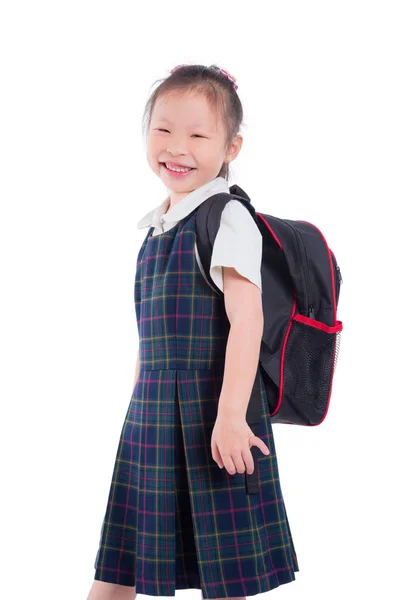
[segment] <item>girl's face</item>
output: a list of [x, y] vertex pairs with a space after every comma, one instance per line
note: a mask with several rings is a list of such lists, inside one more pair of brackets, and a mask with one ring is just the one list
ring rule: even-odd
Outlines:
[[[195, 91], [181, 93], [171, 92], [166, 96], [158, 98], [154, 106], [147, 139], [147, 159], [151, 168], [162, 180], [170, 192], [170, 200], [173, 205], [187, 194], [218, 176], [223, 162], [229, 162], [235, 158], [239, 152], [243, 141], [242, 136], [237, 135], [230, 146], [226, 148], [226, 134], [223, 122], [214, 113], [205, 96]], [[183, 175], [175, 176], [169, 172], [165, 165], [166, 162], [173, 165], [194, 168], [188, 173]]]

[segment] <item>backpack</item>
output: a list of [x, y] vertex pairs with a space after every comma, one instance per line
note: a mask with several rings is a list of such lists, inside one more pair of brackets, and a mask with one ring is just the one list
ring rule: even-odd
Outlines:
[[[238, 199], [250, 211], [262, 235], [263, 247], [261, 271], [264, 324], [258, 369], [265, 385], [271, 422], [302, 425], [319, 425], [326, 417], [331, 396], [333, 379], [339, 351], [342, 328], [342, 322], [336, 316], [342, 277], [334, 253], [329, 247], [321, 231], [314, 225], [305, 221], [279, 218], [256, 211], [247, 194], [236, 184], [229, 188], [230, 193], [219, 193], [209, 197], [199, 207], [196, 214], [196, 243], [206, 282], [218, 293], [223, 296], [222, 292], [214, 286], [209, 274], [213, 244], [219, 228], [221, 215], [226, 204], [232, 199]], [[260, 383], [256, 376], [245, 419], [256, 435], [261, 418]]]

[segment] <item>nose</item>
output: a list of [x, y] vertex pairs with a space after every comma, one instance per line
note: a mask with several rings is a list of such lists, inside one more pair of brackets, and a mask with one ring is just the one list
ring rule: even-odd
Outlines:
[[176, 136], [175, 137], [169, 136], [168, 142], [169, 144], [168, 148], [165, 150], [173, 155], [188, 154], [187, 143], [187, 139], [185, 142], [185, 136]]
[[186, 152], [183, 148], [183, 146], [177, 145], [173, 148], [175, 148], [175, 150], [172, 150], [169, 148], [166, 149], [166, 152], [174, 156], [183, 155], [187, 154], [187, 150]]

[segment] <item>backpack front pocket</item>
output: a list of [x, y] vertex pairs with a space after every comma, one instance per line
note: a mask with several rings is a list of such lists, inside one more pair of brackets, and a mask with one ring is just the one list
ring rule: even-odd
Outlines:
[[293, 318], [282, 356], [281, 373], [281, 409], [287, 422], [306, 425], [318, 425], [325, 418], [329, 404], [332, 387], [332, 381], [338, 357], [341, 333], [343, 326], [341, 321], [336, 321], [334, 326], [329, 326], [321, 322], [302, 315], [297, 314]]

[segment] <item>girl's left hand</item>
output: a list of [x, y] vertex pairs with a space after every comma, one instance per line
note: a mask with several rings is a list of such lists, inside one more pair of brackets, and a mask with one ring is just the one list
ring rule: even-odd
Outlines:
[[230, 475], [247, 471], [250, 475], [254, 470], [254, 461], [250, 449], [253, 445], [257, 446], [266, 456], [271, 452], [263, 441], [253, 433], [245, 419], [240, 419], [233, 417], [223, 417], [217, 416], [214, 426], [211, 438], [211, 444], [212, 456], [220, 468], [225, 466]]

